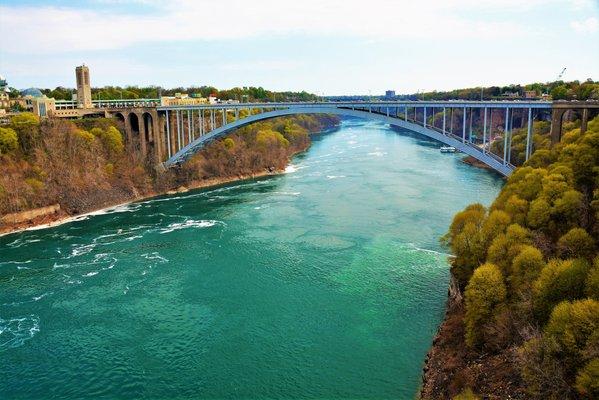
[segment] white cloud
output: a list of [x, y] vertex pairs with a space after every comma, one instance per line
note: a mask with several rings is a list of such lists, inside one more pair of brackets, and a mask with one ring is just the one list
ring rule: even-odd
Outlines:
[[3, 51], [18, 53], [51, 53], [122, 48], [136, 44], [186, 40], [215, 40], [298, 34], [312, 36], [356, 37], [379, 40], [441, 37], [445, 39], [477, 37], [491, 38], [531, 34], [530, 28], [507, 20], [499, 21], [495, 19], [471, 20], [463, 15], [473, 11], [506, 10], [519, 11], [523, 8], [537, 7], [547, 1], [537, 0], [459, 0], [450, 2], [442, 0], [424, 0], [416, 2], [399, 2], [395, 0], [371, 0], [366, 3], [355, 0], [305, 0], [294, 2], [275, 0], [252, 0], [207, 1], [175, 0], [163, 3], [150, 0], [100, 0], [110, 2], [129, 3], [128, 8], [134, 9], [139, 3], [150, 4], [160, 12], [148, 13], [128, 13], [41, 6], [33, 7], [0, 6], [0, 37], [10, 37], [18, 31], [18, 40], [3, 41]]
[[583, 33], [594, 33], [599, 31], [599, 20], [594, 17], [590, 17], [583, 20], [577, 21], [572, 21], [570, 25], [576, 32]]

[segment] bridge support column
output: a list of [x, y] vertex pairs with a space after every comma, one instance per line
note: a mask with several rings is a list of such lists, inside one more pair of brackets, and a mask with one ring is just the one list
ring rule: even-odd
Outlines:
[[464, 106], [463, 110], [463, 114], [462, 131], [462, 142], [465, 143], [466, 141], [466, 122], [467, 114], [467, 110]]
[[443, 135], [446, 135], [446, 109], [444, 106], [443, 110], [443, 114], [442, 131]]
[[589, 109], [585, 108], [582, 110], [581, 125], [580, 129], [581, 133], [585, 133], [587, 129]]
[[147, 153], [146, 130], [146, 125], [145, 120], [143, 117], [143, 113], [135, 112], [137, 113], [135, 113], [138, 119], [140, 149], [143, 158], [147, 157]]
[[551, 129], [550, 127], [551, 141], [552, 145], [557, 144], [561, 140], [562, 132], [562, 124], [563, 116], [567, 110], [565, 109], [559, 109], [553, 108], [552, 110]]
[[504, 137], [504, 145], [503, 164], [506, 165], [507, 163], [507, 151], [508, 139], [509, 119], [509, 108], [506, 108], [505, 120]]
[[525, 159], [528, 160], [530, 156], [531, 152], [532, 127], [532, 108], [529, 107], [528, 112], [527, 131], [526, 152]]
[[487, 153], [486, 152], [487, 132], [487, 117], [488, 111], [487, 107], [484, 108], [483, 127], [483, 154]]

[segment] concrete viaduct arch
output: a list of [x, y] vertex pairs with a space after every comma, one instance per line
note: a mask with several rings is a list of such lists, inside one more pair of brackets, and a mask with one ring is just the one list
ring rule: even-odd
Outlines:
[[138, 145], [140, 153], [145, 156], [151, 157], [157, 162], [162, 162], [165, 151], [163, 125], [164, 120], [155, 107], [141, 107], [143, 108], [111, 109], [106, 111], [106, 115], [117, 119], [122, 125], [125, 135], [125, 141], [128, 143]]

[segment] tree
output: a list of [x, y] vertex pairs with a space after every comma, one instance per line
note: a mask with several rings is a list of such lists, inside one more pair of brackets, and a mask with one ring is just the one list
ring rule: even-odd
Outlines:
[[12, 152], [17, 149], [18, 145], [18, 140], [17, 133], [13, 129], [0, 127], [0, 154], [7, 154]]
[[557, 245], [560, 255], [565, 258], [577, 258], [575, 257], [589, 258], [593, 255], [594, 249], [594, 242], [591, 236], [582, 228], [574, 228], [559, 238]]
[[39, 134], [39, 125], [40, 123], [39, 118], [32, 113], [28, 112], [24, 112], [12, 116], [10, 120], [10, 126], [18, 134], [18, 140], [22, 147], [25, 153], [29, 152], [37, 141]]
[[481, 266], [475, 270], [466, 288], [465, 295], [466, 313], [465, 317], [466, 333], [465, 337], [467, 345], [473, 347], [477, 346], [481, 343], [483, 326], [490, 321], [497, 311], [497, 307], [504, 303], [507, 293], [502, 274], [499, 268], [493, 264], [488, 263]]
[[548, 263], [541, 272], [538, 279], [534, 282], [533, 291], [533, 298], [535, 313], [540, 321], [546, 321], [555, 305], [562, 301], [569, 300], [576, 300], [584, 297], [584, 286], [587, 275], [590, 268], [589, 263], [582, 259], [572, 260], [566, 260], [552, 259]]
[[545, 230], [549, 227], [549, 223], [551, 219], [551, 207], [547, 201], [543, 197], [535, 200], [531, 203], [530, 208], [527, 215], [527, 224], [532, 228], [541, 230]]
[[575, 387], [579, 394], [585, 398], [591, 399], [595, 399], [599, 398], [599, 358], [596, 357], [587, 363], [578, 373], [576, 379]]
[[548, 323], [545, 329], [545, 339], [553, 341], [559, 345], [558, 356], [562, 358], [567, 368], [572, 372], [582, 365], [588, 357], [585, 354], [589, 340], [596, 340], [599, 334], [599, 302], [595, 300], [587, 299], [571, 302], [565, 301], [557, 305], [552, 312]]
[[568, 96], [568, 88], [564, 85], [559, 85], [552, 89], [550, 94], [551, 94], [552, 99], [555, 100], [566, 99]]
[[590, 298], [597, 300], [599, 300], [599, 256], [595, 258], [593, 268], [589, 272], [586, 279], [585, 284], [585, 294]]
[[518, 255], [514, 258], [512, 266], [512, 283], [515, 288], [524, 289], [531, 288], [533, 283], [538, 277], [545, 265], [542, 253], [535, 246], [525, 245], [521, 249]]
[[499, 267], [504, 275], [507, 276], [511, 275], [511, 268], [513, 259], [517, 256], [523, 246], [531, 243], [530, 235], [530, 231], [517, 224], [511, 224], [507, 229], [505, 234], [498, 235], [493, 241], [490, 246], [487, 253], [487, 261], [493, 263]]

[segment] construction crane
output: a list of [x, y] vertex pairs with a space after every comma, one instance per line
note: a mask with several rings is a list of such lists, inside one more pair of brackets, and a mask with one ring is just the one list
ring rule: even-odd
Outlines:
[[566, 70], [566, 67], [564, 67], [561, 71], [557, 77], [556, 81], [562, 80], [561, 79]]

